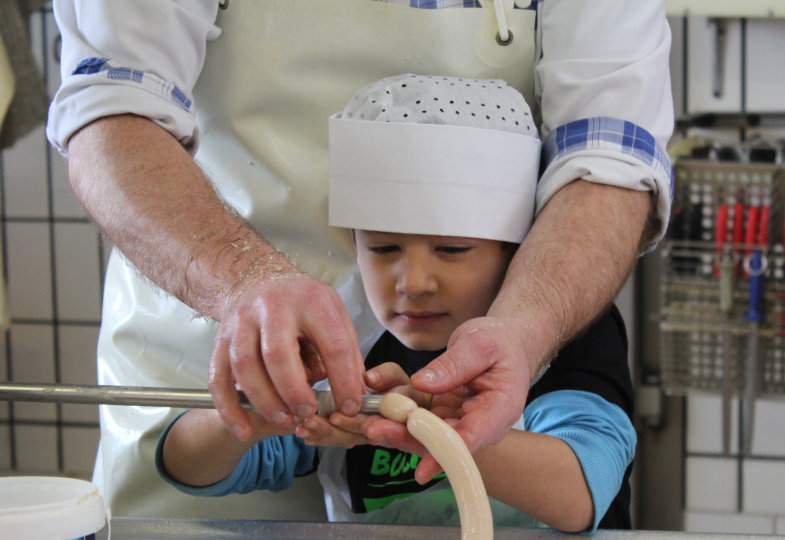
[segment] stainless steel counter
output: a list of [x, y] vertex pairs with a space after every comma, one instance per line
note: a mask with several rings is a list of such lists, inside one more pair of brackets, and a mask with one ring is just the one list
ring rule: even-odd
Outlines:
[[[459, 528], [379, 525], [339, 523], [287, 522], [238, 520], [187, 520], [112, 518], [111, 523], [111, 540], [152, 540], [165, 539], [169, 540], [238, 539], [292, 539], [305, 540], [328, 539], [370, 539], [413, 540], [432, 539], [447, 540], [460, 538]], [[700, 534], [694, 533], [652, 531], [600, 531], [589, 538], [600, 540], [671, 540], [682, 539], [725, 540], [761, 538], [761, 535]], [[534, 540], [538, 539], [553, 540], [574, 540], [580, 536], [561, 533], [547, 529], [526, 529], [496, 528], [494, 540]], [[97, 539], [106, 539], [108, 532], [106, 528], [97, 535]]]

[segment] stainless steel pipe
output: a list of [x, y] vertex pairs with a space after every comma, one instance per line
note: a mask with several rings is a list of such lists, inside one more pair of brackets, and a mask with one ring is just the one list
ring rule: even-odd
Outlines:
[[[2, 382], [0, 386], [0, 400], [13, 401], [121, 405], [190, 408], [215, 408], [209, 390], [203, 389], [166, 388], [99, 385], [54, 384]], [[241, 400], [246, 408], [252, 408], [243, 394], [239, 392]]]
[[[215, 408], [208, 389], [164, 388], [103, 385], [54, 384], [0, 382], [0, 400], [13, 401], [94, 404], [188, 408]], [[322, 416], [327, 416], [336, 410], [331, 391], [316, 391], [317, 399], [319, 404], [317, 413]], [[361, 414], [378, 414], [382, 396], [369, 394], [362, 397]], [[242, 391], [238, 391], [239, 400], [246, 409], [253, 410], [252, 406]]]

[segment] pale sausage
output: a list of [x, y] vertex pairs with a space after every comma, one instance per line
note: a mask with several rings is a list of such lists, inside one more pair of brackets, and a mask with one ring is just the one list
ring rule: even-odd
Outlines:
[[406, 424], [409, 431], [429, 451], [444, 470], [453, 489], [459, 511], [463, 540], [489, 540], [493, 538], [493, 521], [489, 502], [481, 476], [471, 455], [459, 434], [448, 424], [428, 410], [421, 408], [411, 399], [400, 394], [386, 394], [381, 404], [381, 414], [386, 418]]

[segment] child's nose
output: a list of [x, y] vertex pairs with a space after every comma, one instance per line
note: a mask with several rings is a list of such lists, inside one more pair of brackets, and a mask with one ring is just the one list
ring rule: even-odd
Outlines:
[[408, 258], [402, 266], [396, 289], [399, 293], [411, 297], [417, 297], [426, 294], [431, 294], [436, 291], [438, 282], [426, 261], [415, 258]]

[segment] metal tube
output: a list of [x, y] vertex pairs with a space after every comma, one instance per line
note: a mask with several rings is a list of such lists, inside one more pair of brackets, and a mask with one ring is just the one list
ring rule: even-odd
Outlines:
[[[200, 408], [207, 409], [215, 407], [208, 389], [165, 388], [99, 385], [56, 384], [0, 382], [0, 400], [14, 401], [93, 404], [187, 408]], [[319, 406], [317, 414], [325, 417], [335, 411], [336, 407], [330, 391], [316, 391]], [[365, 414], [375, 414], [379, 412], [382, 395], [362, 395], [362, 404], [359, 412]], [[238, 396], [244, 408], [254, 410], [243, 392], [238, 390]]]
[[[214, 408], [212, 397], [207, 389], [164, 388], [98, 385], [55, 384], [1, 382], [0, 387], [0, 400], [17, 401], [115, 405], [190, 408]], [[237, 392], [245, 408], [252, 408], [242, 392]]]

